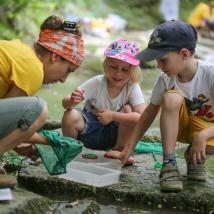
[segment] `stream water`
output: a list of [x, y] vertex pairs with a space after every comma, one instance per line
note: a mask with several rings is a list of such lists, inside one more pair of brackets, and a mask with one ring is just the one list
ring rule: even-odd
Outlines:
[[46, 214], [81, 214], [134, 214], [185, 214], [190, 214], [193, 212], [187, 212], [187, 211], [171, 209], [169, 210], [161, 209], [161, 207], [153, 208], [149, 208], [140, 204], [135, 204], [135, 205], [127, 203], [120, 203], [111, 201], [105, 202], [103, 201], [101, 202], [92, 198], [86, 198], [84, 199], [78, 199], [70, 201], [63, 200], [61, 201], [55, 201], [49, 209]]

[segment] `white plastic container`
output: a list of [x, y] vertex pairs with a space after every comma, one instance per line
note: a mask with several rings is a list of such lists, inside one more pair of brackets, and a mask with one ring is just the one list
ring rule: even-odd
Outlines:
[[73, 161], [67, 165], [67, 173], [58, 176], [62, 178], [80, 183], [81, 183], [98, 187], [101, 187], [109, 185], [116, 183], [118, 183], [120, 174], [121, 174], [121, 171], [115, 170], [100, 166], [85, 163], [76, 161]]

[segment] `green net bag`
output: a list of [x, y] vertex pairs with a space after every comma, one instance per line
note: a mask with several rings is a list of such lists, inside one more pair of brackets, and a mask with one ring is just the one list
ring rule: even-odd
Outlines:
[[49, 145], [35, 144], [35, 146], [38, 152], [38, 154], [47, 170], [50, 175], [57, 175], [61, 174], [66, 173], [66, 165], [72, 160], [82, 151], [83, 146], [84, 145], [75, 139], [69, 137], [65, 137], [61, 136], [59, 132], [55, 131], [40, 130], [39, 133], [40, 134], [48, 138]]

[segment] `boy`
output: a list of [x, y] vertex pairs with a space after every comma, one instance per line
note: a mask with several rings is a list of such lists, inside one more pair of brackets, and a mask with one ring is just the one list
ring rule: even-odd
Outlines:
[[187, 164], [187, 178], [202, 181], [206, 180], [206, 174], [204, 165], [205, 161], [205, 154], [214, 154], [214, 66], [205, 64], [196, 60], [194, 55], [197, 39], [197, 33], [191, 25], [181, 21], [168, 21], [158, 26], [153, 32], [150, 38], [149, 43], [147, 48], [138, 54], [138, 58], [143, 62], [156, 59], [159, 67], [163, 72], [161, 74], [153, 90], [150, 103], [142, 115], [132, 135], [127, 140], [129, 144], [121, 153], [111, 152], [111, 155], [120, 158], [124, 164], [132, 152], [137, 142], [149, 127], [157, 115], [161, 106], [160, 128], [163, 147], [163, 167], [160, 173], [160, 185], [161, 191], [175, 192], [183, 190], [183, 188], [176, 162], [175, 153], [176, 140], [190, 144], [185, 153], [185, 157]]

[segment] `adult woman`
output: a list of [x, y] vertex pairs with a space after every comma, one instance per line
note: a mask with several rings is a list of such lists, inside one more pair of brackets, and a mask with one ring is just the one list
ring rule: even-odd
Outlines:
[[[25, 97], [32, 96], [41, 88], [42, 84], [53, 83], [59, 81], [64, 83], [69, 73], [74, 72], [83, 61], [84, 50], [84, 46], [80, 31], [77, 23], [65, 21], [56, 16], [50, 16], [42, 24], [38, 41], [34, 43], [34, 47], [32, 48], [18, 40], [5, 41], [0, 39], [0, 127], [0, 155], [14, 147], [18, 153], [31, 157], [35, 154], [35, 150], [32, 144], [20, 144], [23, 142], [35, 142], [40, 136], [35, 133], [44, 123], [47, 117], [47, 105], [40, 98], [34, 97]], [[9, 177], [0, 175], [0, 185], [6, 185], [10, 179]], [[4, 173], [3, 168], [0, 172]]]

